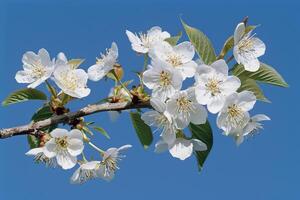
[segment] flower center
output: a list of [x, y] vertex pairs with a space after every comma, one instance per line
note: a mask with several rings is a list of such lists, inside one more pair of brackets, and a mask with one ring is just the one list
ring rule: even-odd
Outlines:
[[171, 75], [167, 72], [163, 71], [162, 70], [160, 74], [160, 78], [159, 82], [161, 86], [167, 86], [171, 84]]
[[44, 67], [40, 61], [35, 61], [32, 65], [33, 67], [32, 72], [35, 78], [39, 78], [43, 77], [46, 72], [45, 68]]
[[151, 41], [147, 34], [140, 33], [140, 38], [143, 44], [146, 48], [150, 48]]
[[110, 156], [106, 158], [105, 161], [102, 161], [105, 166], [105, 171], [106, 175], [107, 175], [112, 172], [114, 172], [118, 169], [119, 169], [117, 165], [117, 160], [113, 158]]
[[243, 124], [244, 120], [243, 121], [244, 117], [244, 114], [241, 108], [239, 107], [235, 104], [234, 104], [230, 106], [229, 105], [227, 111], [228, 115], [227, 120], [232, 126], [236, 128], [237, 127], [242, 124]]
[[78, 87], [77, 82], [78, 84], [78, 79], [75, 74], [76, 73], [71, 72], [69, 73], [64, 74], [61, 80], [62, 84], [68, 89], [73, 91]]
[[181, 60], [181, 57], [179, 55], [175, 54], [172, 54], [168, 55], [166, 62], [167, 61], [169, 63], [174, 67], [178, 66], [183, 64]]
[[181, 112], [186, 112], [191, 111], [193, 106], [192, 107], [192, 103], [187, 97], [183, 96], [177, 99], [177, 101], [178, 111]]
[[219, 83], [221, 82], [215, 79], [209, 79], [207, 83], [205, 85], [207, 89], [211, 94], [212, 96], [216, 96], [217, 94], [221, 93], [221, 91], [219, 87]]
[[65, 136], [60, 138], [55, 138], [55, 142], [60, 149], [66, 149], [68, 146], [67, 137]]

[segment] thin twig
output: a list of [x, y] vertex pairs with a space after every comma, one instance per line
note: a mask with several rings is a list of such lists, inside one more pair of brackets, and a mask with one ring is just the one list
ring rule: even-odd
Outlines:
[[91, 115], [99, 112], [112, 111], [119, 111], [131, 109], [144, 108], [151, 108], [149, 102], [142, 103], [136, 104], [128, 104], [127, 102], [123, 102], [121, 103], [108, 103], [89, 105], [75, 112], [71, 112], [61, 115], [57, 115], [42, 121], [34, 122], [32, 122], [26, 125], [11, 128], [3, 129], [0, 130], [0, 139], [3, 139], [8, 138], [14, 136], [21, 135], [34, 134], [38, 134], [38, 131], [42, 129], [53, 125], [60, 124], [62, 123], [67, 124], [75, 119], [85, 116]]

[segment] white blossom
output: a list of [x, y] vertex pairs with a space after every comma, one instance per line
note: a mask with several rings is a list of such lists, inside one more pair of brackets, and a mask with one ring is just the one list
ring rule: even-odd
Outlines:
[[26, 154], [28, 156], [34, 156], [34, 160], [38, 163], [45, 163], [47, 167], [56, 167], [57, 165], [56, 159], [54, 158], [48, 158], [44, 153], [44, 149], [46, 148], [42, 147], [38, 147], [40, 148], [34, 148], [29, 150]]
[[239, 23], [236, 28], [234, 34], [234, 43], [233, 54], [238, 64], [242, 64], [244, 66], [245, 70], [249, 71], [254, 72], [258, 70], [260, 66], [260, 61], [259, 63], [258, 57], [264, 55], [266, 48], [265, 44], [259, 39], [253, 35], [251, 35], [252, 31], [251, 31], [247, 33], [245, 31], [245, 24], [243, 23]]
[[171, 66], [167, 63], [158, 59], [154, 59], [156, 60], [152, 60], [152, 62], [148, 69], [143, 73], [143, 82], [145, 86], [152, 90], [152, 97], [157, 97], [162, 99], [163, 100], [167, 99], [166, 98], [171, 96], [181, 89], [183, 80], [181, 74]]
[[197, 139], [191, 139], [177, 138], [173, 143], [169, 144], [162, 140], [158, 141], [155, 146], [155, 152], [157, 153], [161, 153], [167, 150], [169, 150], [169, 151], [172, 156], [181, 160], [184, 160], [191, 156], [194, 151], [206, 151], [207, 149], [207, 145], [201, 141]]
[[127, 36], [131, 43], [132, 49], [138, 53], [146, 54], [147, 53], [152, 49], [154, 45], [161, 42], [170, 37], [170, 35], [168, 32], [164, 31], [159, 27], [157, 26], [155, 26], [148, 30], [146, 34], [140, 33], [139, 35], [135, 34], [127, 30], [126, 31]]
[[52, 138], [45, 144], [44, 154], [49, 158], [51, 158], [56, 157], [57, 163], [64, 169], [68, 169], [72, 168], [76, 165], [77, 161], [77, 156], [81, 154], [84, 148], [83, 141], [83, 137], [81, 131], [80, 131], [76, 129], [71, 130], [70, 132], [64, 129], [63, 129], [58, 128], [53, 130], [50, 134]]
[[228, 76], [228, 66], [224, 60], [218, 60], [208, 66], [204, 64], [199, 66], [199, 70], [195, 77], [196, 81], [195, 93], [198, 103], [203, 105], [207, 105], [208, 111], [215, 114], [221, 110], [225, 102], [227, 96], [234, 92], [240, 87], [241, 83], [237, 77], [233, 76]]
[[166, 106], [165, 102], [158, 98], [152, 98], [151, 97], [150, 102], [151, 106], [155, 109], [153, 111], [149, 111], [142, 114], [141, 118], [147, 125], [157, 127], [157, 129], [158, 129], [162, 130], [161, 135], [162, 139], [167, 143], [172, 143], [175, 141], [176, 137], [176, 129], [173, 123], [173, 121], [170, 115], [166, 110]]
[[90, 94], [90, 90], [87, 86], [88, 76], [86, 72], [82, 69], [73, 69], [70, 65], [61, 63], [59, 63], [56, 67], [56, 68], [53, 74], [54, 76], [53, 80], [54, 80], [58, 87], [66, 94], [72, 97], [77, 98], [82, 98], [87, 96]]
[[204, 124], [206, 121], [207, 116], [207, 112], [205, 108], [196, 101], [195, 94], [195, 89], [193, 88], [188, 88], [188, 89], [181, 91], [178, 92], [172, 96], [170, 98], [167, 102], [167, 109], [166, 107], [167, 112], [171, 115], [174, 120], [175, 125], [178, 129], [182, 129], [186, 128], [189, 124], [191, 122], [194, 124]]
[[54, 61], [55, 60], [51, 61], [49, 54], [46, 49], [40, 49], [37, 54], [31, 51], [26, 52], [23, 56], [22, 61], [24, 70], [20, 71], [17, 72], [15, 78], [18, 83], [29, 83], [28, 88], [35, 88], [41, 84], [49, 78], [50, 78], [54, 70]]
[[165, 42], [157, 43], [154, 47], [149, 53], [149, 56], [153, 59], [159, 59], [169, 63], [172, 66], [178, 71], [180, 72], [184, 80], [185, 79], [189, 77], [193, 77], [195, 75], [197, 64], [193, 59], [195, 52], [194, 46], [189, 42], [186, 41], [176, 45], [177, 46], [172, 46], [167, 42]]
[[103, 159], [100, 164], [99, 169], [99, 176], [103, 179], [109, 181], [113, 179], [115, 174], [115, 171], [119, 169], [118, 164], [118, 163], [121, 159], [125, 157], [125, 156], [121, 154], [121, 150], [122, 151], [132, 147], [131, 145], [125, 145], [119, 148], [110, 148], [106, 151], [105, 151], [103, 155]]
[[269, 117], [263, 114], [257, 114], [250, 118], [249, 122], [247, 124], [242, 130], [242, 131], [235, 133], [234, 138], [235, 136], [236, 144], [239, 145], [244, 141], [245, 137], [251, 136], [259, 132], [260, 129], [263, 129], [262, 123], [259, 123], [262, 121], [271, 120]]
[[70, 180], [71, 183], [74, 184], [82, 184], [90, 180], [95, 179], [100, 177], [99, 170], [100, 165], [100, 161], [91, 161], [89, 162], [85, 162], [79, 165], [81, 166], [75, 171]]
[[114, 66], [117, 62], [118, 54], [118, 48], [116, 43], [114, 42], [113, 42], [110, 49], [106, 50], [106, 52], [105, 54], [101, 54], [101, 58], [97, 58], [97, 60], [96, 64], [91, 66], [88, 70], [88, 75], [90, 80], [94, 81], [98, 81], [104, 77], [108, 72], [112, 70]]
[[248, 111], [252, 109], [256, 101], [256, 98], [253, 92], [248, 91], [244, 91], [240, 93], [233, 93], [227, 97], [227, 98], [222, 109], [219, 113], [217, 119], [217, 126], [221, 129], [223, 130], [225, 135], [231, 135], [237, 132], [241, 132], [244, 127], [246, 126], [250, 119], [249, 113]]

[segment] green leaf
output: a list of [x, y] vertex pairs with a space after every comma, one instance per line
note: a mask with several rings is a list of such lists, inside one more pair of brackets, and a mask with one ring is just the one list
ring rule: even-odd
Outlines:
[[7, 106], [11, 104], [13, 104], [23, 102], [30, 100], [47, 100], [47, 96], [42, 92], [36, 89], [26, 88], [27, 89], [22, 89], [15, 92], [14, 92], [7, 97], [2, 103], [3, 106]]
[[263, 63], [260, 63], [260, 67], [258, 71], [254, 72], [252, 72], [246, 71], [242, 65], [237, 65], [233, 70], [233, 74], [237, 76], [244, 76], [248, 78], [253, 79], [260, 82], [277, 86], [284, 87], [288, 87], [288, 85], [282, 77], [275, 69], [268, 65]]
[[199, 170], [202, 170], [204, 163], [213, 145], [213, 136], [211, 127], [207, 119], [207, 121], [205, 124], [197, 125], [190, 123], [189, 128], [192, 134], [192, 138], [198, 139], [205, 143], [207, 146], [207, 150], [205, 151], [200, 151], [196, 152], [196, 156]]
[[239, 77], [241, 81], [241, 86], [238, 90], [238, 92], [244, 91], [245, 90], [252, 91], [255, 95], [257, 99], [262, 101], [270, 103], [270, 101], [264, 96], [263, 92], [260, 88], [258, 84], [257, 84], [255, 80], [246, 78], [247, 77], [241, 76], [243, 77]]
[[241, 86], [238, 91], [250, 90], [251, 91], [256, 95], [257, 99], [267, 102], [270, 102], [264, 95], [257, 82], [283, 87], [288, 87], [288, 85], [282, 77], [275, 69], [268, 65], [263, 63], [260, 63], [260, 67], [258, 71], [254, 72], [250, 72], [245, 70], [243, 65], [235, 65], [235, 66], [232, 71], [233, 75], [237, 76], [241, 81]]
[[[227, 54], [229, 50], [233, 48], [234, 44], [234, 40], [233, 36], [230, 36], [225, 42], [221, 51], [220, 56], [219, 54], [218, 59], [220, 59], [224, 58], [226, 54]], [[255, 28], [257, 26], [247, 26], [245, 30], [245, 33], [247, 33]]]
[[151, 129], [148, 125], [144, 123], [144, 122], [141, 118], [141, 116], [139, 112], [131, 112], [130, 115], [132, 122], [138, 137], [141, 143], [146, 150], [151, 144], [153, 140], [153, 137]]
[[72, 68], [75, 69], [79, 67], [85, 60], [86, 59], [72, 59], [68, 61], [68, 64], [71, 65]]
[[110, 136], [108, 134], [103, 128], [99, 127], [94, 127], [92, 128], [99, 132], [107, 138], [110, 139]]
[[53, 116], [53, 112], [52, 112], [50, 107], [49, 105], [45, 105], [45, 106], [41, 108], [33, 115], [31, 120], [35, 122], [44, 120], [49, 118]]
[[166, 38], [165, 41], [167, 41], [170, 45], [175, 46], [178, 42], [179, 40], [182, 36], [182, 32], [178, 32], [180, 33], [176, 36], [170, 37], [171, 38]]
[[213, 46], [211, 42], [208, 38], [204, 33], [197, 29], [187, 25], [182, 19], [181, 21], [190, 41], [194, 46], [196, 51], [205, 64], [209, 64], [215, 61], [216, 59], [216, 55]]
[[33, 135], [27, 135], [27, 140], [30, 147], [30, 149], [37, 148], [38, 148], [40, 143], [40, 139], [37, 137]]
[[[42, 108], [38, 109], [34, 115], [32, 116], [31, 120], [34, 122], [36, 122], [44, 120], [49, 118], [53, 116], [53, 114], [49, 105], [45, 104]], [[39, 147], [40, 143], [40, 139], [37, 137], [33, 135], [28, 135], [27, 138], [28, 143], [31, 149]], [[57, 127], [57, 125], [53, 125], [49, 127], [47, 127], [41, 130], [44, 131], [50, 132], [53, 130]]]

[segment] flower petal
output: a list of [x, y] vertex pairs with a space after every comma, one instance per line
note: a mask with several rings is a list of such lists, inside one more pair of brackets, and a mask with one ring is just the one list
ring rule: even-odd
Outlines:
[[68, 133], [68, 130], [59, 128], [57, 128], [53, 130], [50, 134], [52, 137], [57, 138], [63, 137], [68, 135], [69, 131]]
[[182, 138], [178, 138], [174, 144], [169, 150], [169, 151], [173, 157], [178, 158], [181, 160], [184, 160], [191, 156], [193, 151], [193, 144], [189, 141]]
[[78, 139], [69, 139], [68, 142], [68, 148], [67, 146], [68, 151], [70, 154], [70, 155], [75, 157], [76, 156], [80, 155], [82, 152], [84, 148], [83, 141]]
[[77, 157], [72, 156], [66, 153], [62, 153], [62, 152], [56, 155], [57, 163], [65, 170], [73, 168], [76, 165], [77, 161]]

